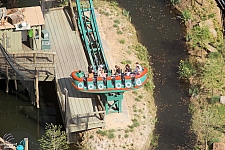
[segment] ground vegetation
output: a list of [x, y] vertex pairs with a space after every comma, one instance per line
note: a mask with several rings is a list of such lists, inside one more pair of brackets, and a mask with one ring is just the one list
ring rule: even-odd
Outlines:
[[178, 67], [179, 69], [180, 79], [189, 84], [189, 91], [191, 103], [190, 102], [189, 111], [193, 114], [192, 119], [192, 130], [196, 133], [197, 139], [194, 149], [211, 149], [214, 142], [225, 142], [224, 130], [225, 118], [224, 114], [225, 110], [225, 106], [220, 103], [220, 99], [225, 93], [225, 87], [224, 83], [225, 79], [224, 73], [225, 69], [225, 52], [224, 50], [225, 46], [223, 36], [223, 25], [221, 19], [221, 12], [215, 0], [188, 0], [186, 1], [180, 1], [176, 4], [171, 1], [172, 7], [178, 9], [181, 15], [180, 17], [182, 22], [187, 26], [187, 33], [186, 38], [189, 54], [186, 60], [181, 60]]

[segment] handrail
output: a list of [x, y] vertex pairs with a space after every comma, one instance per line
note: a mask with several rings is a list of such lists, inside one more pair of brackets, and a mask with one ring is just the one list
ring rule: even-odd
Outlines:
[[37, 51], [28, 51], [26, 52], [10, 52], [10, 54], [15, 54], [15, 55], [19, 54], [17, 55], [22, 54], [35, 54], [33, 53], [38, 54], [45, 54], [52, 55], [56, 55], [56, 52], [47, 52], [39, 51], [41, 52]]
[[[15, 62], [17, 60], [15, 59], [31, 58], [32, 58], [32, 60], [20, 62], [21, 61], [17, 61], [17, 63], [22, 64], [28, 64], [32, 63], [37, 64], [55, 64], [55, 60], [56, 52], [26, 52], [20, 53], [16, 52], [13, 52], [9, 54], [12, 55]], [[37, 58], [39, 58], [39, 60], [44, 59], [49, 59], [46, 61], [37, 61]], [[50, 56], [38, 56], [41, 55], [52, 55], [52, 57]], [[0, 56], [0, 58], [4, 58], [6, 56]], [[17, 56], [18, 55], [20, 56]]]

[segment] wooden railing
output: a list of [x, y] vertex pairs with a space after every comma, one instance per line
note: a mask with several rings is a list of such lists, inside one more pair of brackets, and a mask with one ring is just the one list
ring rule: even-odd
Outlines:
[[[12, 52], [10, 53], [16, 63], [20, 64], [22, 66], [27, 67], [44, 68], [42, 67], [50, 68], [54, 68], [55, 66], [55, 64], [56, 52], [21, 52], [23, 53], [16, 52]], [[0, 65], [5, 65], [6, 63], [4, 56], [0, 56]]]

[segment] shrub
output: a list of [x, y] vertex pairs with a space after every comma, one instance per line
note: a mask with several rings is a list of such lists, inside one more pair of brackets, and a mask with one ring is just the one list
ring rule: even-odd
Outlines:
[[214, 104], [220, 101], [220, 96], [213, 96], [209, 99], [209, 103]]
[[118, 24], [114, 24], [113, 27], [118, 28]]
[[108, 136], [109, 139], [113, 139], [115, 137], [114, 133], [109, 133]]
[[187, 80], [188, 79], [196, 73], [196, 71], [194, 67], [189, 61], [185, 60], [186, 61], [180, 60], [180, 63], [178, 68], [179, 70], [178, 72], [180, 76], [180, 79], [183, 79]]
[[129, 16], [130, 12], [125, 9], [123, 9], [122, 13], [124, 16], [129, 18]]
[[191, 14], [190, 10], [186, 9], [182, 12], [182, 20], [185, 22], [190, 20], [191, 18]]
[[121, 44], [125, 44], [125, 40], [124, 39], [120, 39], [122, 40], [119, 40], [120, 45]]
[[119, 24], [120, 24], [120, 21], [118, 20], [114, 20], [114, 23]]
[[96, 131], [96, 133], [102, 135], [103, 136], [107, 135], [106, 131], [103, 131], [99, 129], [99, 130]]
[[189, 94], [193, 97], [197, 97], [199, 93], [199, 87], [195, 86], [193, 86], [189, 88]]
[[170, 0], [171, 4], [174, 5], [180, 4], [181, 0]]
[[120, 29], [119, 31], [118, 29], [117, 34], [123, 34], [123, 33]]
[[131, 64], [133, 62], [130, 60], [125, 60], [120, 63], [124, 65], [127, 64]]

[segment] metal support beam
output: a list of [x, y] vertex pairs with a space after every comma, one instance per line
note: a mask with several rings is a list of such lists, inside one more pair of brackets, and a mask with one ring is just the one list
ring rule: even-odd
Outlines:
[[102, 101], [103, 101], [105, 108], [106, 114], [113, 113], [118, 112], [116, 113], [121, 113], [122, 111], [122, 107], [123, 93], [104, 93], [106, 94], [101, 94], [100, 96]]

